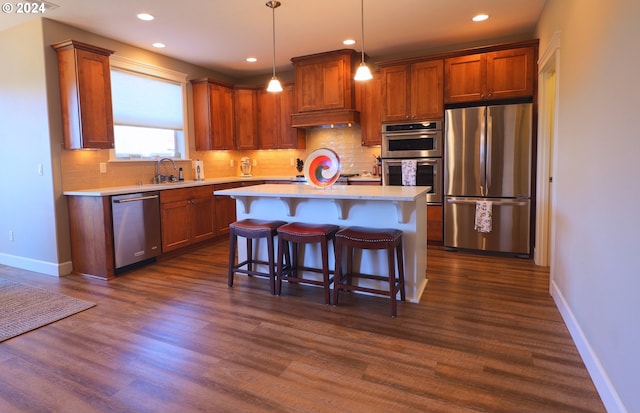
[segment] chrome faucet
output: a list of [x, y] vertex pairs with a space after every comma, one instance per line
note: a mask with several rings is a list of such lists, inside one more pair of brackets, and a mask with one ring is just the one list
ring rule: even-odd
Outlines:
[[155, 183], [162, 183], [163, 181], [163, 175], [161, 175], [160, 170], [160, 166], [163, 161], [167, 161], [171, 162], [172, 165], [174, 170], [177, 171], [178, 169], [176, 164], [173, 159], [167, 158], [162, 158], [157, 161], [156, 168], [156, 173], [153, 179], [154, 184]]

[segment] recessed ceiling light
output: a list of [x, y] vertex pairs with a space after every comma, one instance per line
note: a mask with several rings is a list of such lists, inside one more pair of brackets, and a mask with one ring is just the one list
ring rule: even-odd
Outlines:
[[479, 14], [475, 16], [471, 19], [475, 22], [479, 22], [487, 20], [490, 17], [486, 14]]
[[246, 61], [251, 63], [256, 62], [257, 62], [257, 58], [253, 57], [250, 57], [246, 58]]
[[146, 13], [139, 13], [138, 15], [137, 13], [137, 18], [141, 19], [139, 20], [150, 21], [154, 19], [154, 16], [150, 14]]
[[343, 44], [346, 45], [352, 45], [356, 43], [357, 42], [353, 39], [347, 39], [343, 41]]
[[167, 46], [164, 43], [160, 42], [156, 42], [152, 44], [153, 47], [158, 48], [163, 48]]

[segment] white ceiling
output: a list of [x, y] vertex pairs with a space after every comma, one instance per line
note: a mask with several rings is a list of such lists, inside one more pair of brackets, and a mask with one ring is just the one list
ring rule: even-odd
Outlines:
[[[3, 13], [0, 23], [0, 31], [41, 16], [65, 23], [88, 31], [202, 66], [236, 78], [270, 73], [272, 61], [272, 10], [265, 5], [265, 0], [46, 0], [58, 6], [47, 10], [43, 15], [31, 14]], [[530, 36], [544, 6], [544, 0], [364, 0], [365, 53], [373, 60], [422, 54], [463, 45], [479, 45], [505, 38]], [[276, 46], [276, 70], [291, 70], [289, 58], [345, 48], [361, 49], [360, 0], [281, 0], [282, 5], [275, 10]], [[470, 18], [479, 13], [490, 14], [489, 20], [474, 24]], [[154, 14], [155, 20], [147, 22], [136, 19], [138, 12]], [[342, 41], [350, 36], [359, 42], [352, 46], [343, 46]], [[159, 50], [151, 47], [152, 42], [164, 42], [167, 48]], [[244, 60], [251, 55], [259, 61], [251, 64]]]

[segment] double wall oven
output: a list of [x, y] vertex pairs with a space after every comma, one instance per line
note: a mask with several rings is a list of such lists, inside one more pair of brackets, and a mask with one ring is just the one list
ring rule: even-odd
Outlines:
[[402, 165], [405, 160], [415, 161], [416, 166], [415, 185], [420, 186], [432, 186], [431, 190], [427, 195], [427, 203], [434, 205], [442, 204], [443, 197], [442, 160], [443, 137], [442, 120], [406, 123], [383, 124], [382, 129], [382, 145], [381, 149], [382, 169], [382, 185], [390, 185], [401, 186], [403, 181], [402, 172]]

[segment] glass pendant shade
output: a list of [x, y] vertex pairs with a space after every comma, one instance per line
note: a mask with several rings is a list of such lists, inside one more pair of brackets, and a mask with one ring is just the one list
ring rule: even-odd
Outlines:
[[274, 76], [275, 77], [272, 77], [268, 84], [267, 91], [270, 92], [280, 92], [284, 91], [279, 80]]
[[359, 65], [359, 66], [354, 77], [354, 80], [359, 81], [364, 81], [369, 80], [373, 78], [372, 74], [368, 66], [363, 62]]

